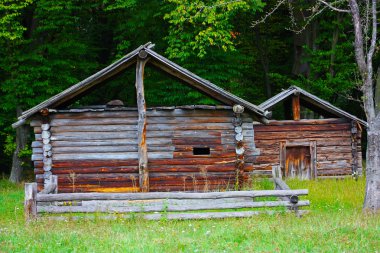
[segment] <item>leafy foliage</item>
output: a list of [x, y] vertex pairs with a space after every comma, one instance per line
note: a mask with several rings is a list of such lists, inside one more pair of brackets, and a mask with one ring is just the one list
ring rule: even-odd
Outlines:
[[163, 18], [169, 22], [169, 34], [166, 38], [168, 45], [166, 52], [171, 58], [177, 58], [183, 60], [191, 56], [195, 55], [202, 59], [206, 55], [209, 48], [215, 47], [223, 49], [224, 52], [229, 51], [233, 51], [236, 49], [233, 40], [236, 36], [234, 33], [234, 28], [231, 19], [240, 12], [254, 12], [263, 6], [262, 0], [234, 1], [227, 1], [223, 0], [211, 1], [168, 0], [170, 10]]
[[[314, 45], [304, 43], [301, 62], [307, 64], [309, 69], [307, 74], [293, 75], [292, 70], [296, 57], [295, 34], [285, 28], [289, 26], [288, 8], [280, 9], [263, 23], [252, 29], [251, 24], [274, 6], [275, 0], [264, 1], [258, 0], [168, 0], [164, 1], [108, 0], [97, 1], [55, 0], [1, 0], [0, 6], [0, 144], [5, 147], [0, 150], [0, 170], [8, 172], [13, 142], [14, 131], [9, 126], [15, 121], [17, 107], [25, 110], [48, 98], [96, 72], [140, 45], [150, 41], [155, 44], [155, 51], [166, 56], [198, 75], [249, 101], [257, 104], [292, 84], [297, 85], [356, 114], [362, 113], [361, 108], [347, 101], [346, 97], [360, 98], [361, 94], [356, 88], [356, 69], [353, 55], [351, 26], [349, 16], [327, 12], [313, 21], [317, 28], [314, 35], [311, 30], [305, 31], [305, 36], [315, 36]], [[146, 72], [146, 97], [148, 105], [214, 104], [219, 103], [148, 65]], [[72, 107], [95, 104], [104, 104], [113, 99], [122, 99], [126, 105], [135, 106], [134, 66], [74, 103]], [[375, 60], [377, 66], [380, 62], [378, 53]]]

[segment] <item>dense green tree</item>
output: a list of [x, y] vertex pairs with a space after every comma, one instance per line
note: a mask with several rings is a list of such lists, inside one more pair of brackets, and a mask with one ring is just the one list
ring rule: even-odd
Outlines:
[[[254, 103], [259, 103], [292, 84], [298, 85], [350, 111], [355, 108], [347, 106], [346, 97], [360, 98], [360, 92], [355, 89], [358, 74], [354, 61], [352, 42], [353, 35], [349, 16], [330, 12], [313, 19], [312, 26], [299, 34], [293, 32], [287, 5], [277, 8], [277, 15], [272, 15], [255, 27], [251, 27], [252, 21], [271, 11], [278, 1], [244, 0], [233, 1], [221, 0], [167, 0], [163, 1], [111, 0], [96, 1], [64, 0], [2, 0], [0, 4], [0, 72], [0, 166], [2, 171], [9, 172], [13, 150], [13, 161], [17, 160], [22, 153], [27, 155], [26, 139], [19, 136], [29, 137], [27, 127], [18, 129], [18, 141], [9, 125], [16, 120], [16, 115], [70, 86], [99, 70], [142, 44], [151, 41], [156, 45], [154, 50], [217, 85]], [[148, 106], [182, 104], [211, 104], [218, 103], [148, 65], [146, 72], [146, 97]], [[130, 106], [135, 106], [134, 69], [133, 65], [125, 73], [110, 80], [71, 106], [103, 104], [112, 99], [120, 99]], [[305, 7], [303, 12], [294, 13], [302, 21], [302, 14], [308, 14]]]

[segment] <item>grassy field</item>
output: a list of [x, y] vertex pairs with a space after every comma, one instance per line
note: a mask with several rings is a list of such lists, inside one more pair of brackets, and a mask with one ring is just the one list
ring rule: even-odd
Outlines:
[[[23, 190], [22, 185], [13, 185], [4, 180], [0, 181], [0, 252], [244, 252], [380, 252], [380, 216], [363, 214], [361, 210], [364, 193], [364, 178], [358, 181], [348, 180], [298, 181], [287, 181], [292, 189], [303, 188], [308, 188], [310, 192], [308, 198], [311, 202], [311, 213], [301, 218], [296, 218], [293, 214], [263, 215], [250, 218], [238, 219], [191, 221], [145, 221], [140, 219], [107, 221], [103, 220], [59, 221], [39, 221], [26, 224], [23, 217]], [[267, 183], [257, 184], [254, 188], [264, 188], [273, 187]]]

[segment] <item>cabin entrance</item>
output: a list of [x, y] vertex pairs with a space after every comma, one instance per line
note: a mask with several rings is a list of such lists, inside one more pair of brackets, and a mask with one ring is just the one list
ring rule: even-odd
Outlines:
[[286, 150], [286, 158], [284, 175], [288, 178], [293, 178], [297, 177], [302, 180], [303, 179], [310, 179], [311, 177], [311, 163], [310, 165], [311, 159], [310, 148], [307, 146], [294, 146], [292, 147], [287, 147]]
[[311, 179], [316, 177], [316, 142], [312, 141], [307, 143], [291, 143], [283, 141], [284, 142], [280, 142], [280, 166], [284, 177], [289, 178], [298, 178], [302, 180], [306, 180]]

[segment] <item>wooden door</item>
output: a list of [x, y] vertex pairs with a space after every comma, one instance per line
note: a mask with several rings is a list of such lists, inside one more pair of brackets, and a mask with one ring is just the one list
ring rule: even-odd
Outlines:
[[300, 180], [307, 179], [311, 179], [312, 175], [310, 147], [308, 146], [293, 146], [289, 147], [286, 147], [286, 151], [285, 172], [284, 170], [285, 177], [292, 178], [298, 177]]

